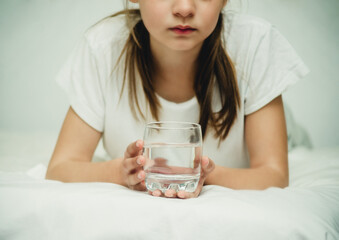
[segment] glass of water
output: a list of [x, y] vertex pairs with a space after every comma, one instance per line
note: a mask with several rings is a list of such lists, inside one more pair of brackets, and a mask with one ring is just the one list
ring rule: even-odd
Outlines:
[[195, 123], [181, 122], [151, 122], [146, 125], [144, 135], [144, 149], [143, 154], [146, 160], [144, 168], [146, 175], [145, 181], [147, 189], [153, 192], [158, 189], [164, 193], [167, 190], [172, 189], [177, 192], [180, 191], [193, 192], [196, 190], [200, 177], [200, 173], [202, 153], [202, 141], [201, 126]]

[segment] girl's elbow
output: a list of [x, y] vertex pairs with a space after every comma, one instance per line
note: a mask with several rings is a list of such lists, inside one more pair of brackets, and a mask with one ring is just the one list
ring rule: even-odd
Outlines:
[[284, 172], [278, 172], [277, 177], [278, 175], [277, 180], [278, 180], [277, 183], [277, 187], [281, 188], [285, 188], [289, 186], [289, 175], [288, 171]]
[[45, 179], [50, 180], [57, 180], [55, 174], [54, 168], [50, 166], [47, 168], [47, 169], [45, 177]]
[[51, 161], [48, 167], [45, 175], [45, 179], [50, 180], [61, 180], [59, 175], [58, 172], [58, 168], [59, 170], [58, 164], [52, 164]]

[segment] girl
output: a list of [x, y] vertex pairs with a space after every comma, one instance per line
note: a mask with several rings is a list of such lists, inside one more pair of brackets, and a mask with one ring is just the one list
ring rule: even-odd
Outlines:
[[[194, 193], [167, 191], [163, 194], [158, 190], [150, 193], [155, 196], [189, 198], [198, 196], [204, 184], [213, 184], [235, 189], [264, 189], [270, 187], [288, 187], [287, 141], [282, 96], [282, 92], [306, 74], [307, 68], [289, 44], [272, 25], [258, 18], [231, 12], [222, 13], [227, 0], [129, 0], [140, 5], [138, 10], [127, 10], [107, 18], [89, 29], [57, 77], [58, 82], [68, 94], [71, 106], [67, 114], [47, 171], [46, 178], [70, 182], [104, 181], [119, 184], [135, 190], [145, 190], [143, 166], [146, 162], [142, 155], [143, 141], [137, 139], [142, 137], [145, 123], [158, 120], [196, 122], [201, 124], [204, 138], [204, 154], [199, 185]], [[113, 160], [105, 162], [91, 162], [96, 146], [102, 137], [105, 149]], [[124, 23], [124, 15], [128, 21]]]

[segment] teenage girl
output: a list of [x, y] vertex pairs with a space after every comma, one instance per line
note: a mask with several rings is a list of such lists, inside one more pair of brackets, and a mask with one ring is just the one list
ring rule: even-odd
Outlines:
[[[201, 124], [204, 140], [201, 177], [197, 190], [193, 193], [169, 191], [163, 193], [158, 190], [149, 193], [155, 196], [186, 198], [197, 197], [204, 185], [212, 184], [235, 189], [265, 189], [269, 187], [288, 187], [287, 137], [281, 92], [307, 74], [307, 68], [284, 37], [268, 22], [255, 17], [223, 10], [227, 0], [129, 0], [138, 4], [139, 9], [128, 9], [103, 20], [89, 29], [75, 49], [57, 77], [57, 81], [69, 96], [70, 104], [45, 178], [69, 182], [83, 182], [98, 181], [115, 183], [137, 190], [145, 190], [145, 174], [143, 167], [145, 160], [142, 154], [143, 143], [142, 139], [145, 123], [155, 120], [196, 122]], [[112, 160], [104, 162], [91, 162], [94, 152], [101, 137], [105, 148]]]

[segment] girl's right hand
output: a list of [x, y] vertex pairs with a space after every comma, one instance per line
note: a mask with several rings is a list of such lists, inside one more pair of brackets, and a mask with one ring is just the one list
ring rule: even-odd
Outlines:
[[131, 189], [136, 190], [142, 191], [146, 190], [145, 181], [145, 173], [143, 167], [145, 163], [145, 159], [142, 155], [143, 148], [143, 144], [144, 144], [142, 140], [138, 140], [130, 144], [127, 148], [124, 154], [124, 157], [120, 166], [120, 170], [123, 181], [125, 185]]

